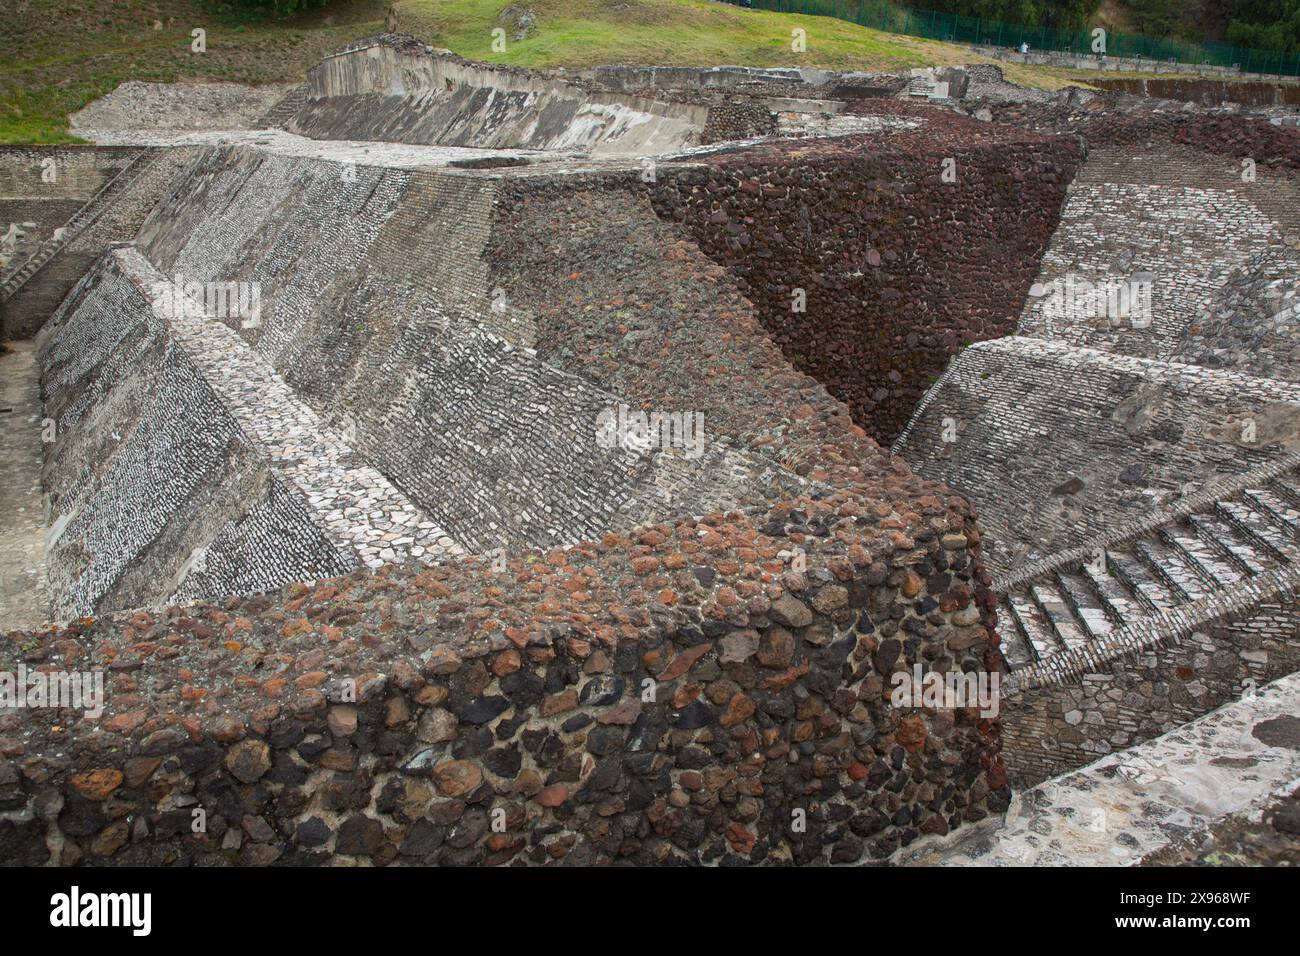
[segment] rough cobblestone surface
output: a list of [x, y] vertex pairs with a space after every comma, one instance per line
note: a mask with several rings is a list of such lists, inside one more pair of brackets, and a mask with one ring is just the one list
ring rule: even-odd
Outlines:
[[[693, 157], [661, 164], [657, 182], [642, 182], [640, 164], [589, 173], [508, 168], [435, 172], [342, 164], [238, 147], [207, 152], [143, 229], [139, 247], [161, 277], [262, 283], [262, 325], [189, 330], [231, 351], [233, 368], [264, 362], [330, 430], [354, 425], [355, 449], [467, 548], [514, 544], [501, 563], [486, 556], [419, 566], [394, 564], [262, 593], [71, 621], [55, 629], [9, 635], [6, 666], [106, 668], [108, 708], [99, 720], [45, 711], [0, 717], [0, 749], [13, 773], [5, 839], [15, 858], [64, 863], [849, 863], [886, 858], [904, 845], [1001, 812], [1008, 798], [997, 722], [968, 709], [934, 712], [891, 705], [892, 676], [919, 663], [932, 670], [985, 671], [998, 665], [989, 582], [969, 506], [880, 449], [814, 378], [792, 368], [727, 269], [701, 251], [689, 226], [655, 212], [658, 199], [716, 160]], [[573, 395], [706, 413], [707, 464], [734, 492], [747, 475], [759, 482], [735, 507], [715, 505], [699, 485], [661, 507], [564, 527], [560, 548], [523, 521], [545, 486], [570, 503], [583, 498], [563, 477], [591, 474], [585, 463], [527, 485], [535, 440], [552, 418], [584, 428], [592, 410]], [[461, 458], [435, 484], [416, 486], [432, 458], [405, 472], [400, 455], [429, 455], [446, 431], [473, 427], [489, 414], [495, 433], [518, 426], [519, 464], [503, 470], [492, 506], [514, 509], [506, 521], [453, 497], [457, 487], [489, 489], [492, 470]], [[400, 396], [391, 411], [376, 399], [376, 382], [420, 382], [431, 404]], [[554, 382], [571, 397], [546, 392], [547, 418], [498, 414]], [[486, 402], [458, 418], [429, 416], [459, 393]], [[207, 832], [192, 832], [193, 810], [206, 811]], [[598, 485], [606, 502], [637, 499]], [[485, 442], [464, 431], [447, 448]]]
[[[1020, 337], [977, 345], [959, 356], [924, 399], [895, 447], [924, 474], [949, 482], [981, 508], [999, 602], [1000, 647], [1012, 672], [1004, 687], [1005, 757], [1013, 784], [1031, 785], [1165, 733], [1297, 667], [1296, 562], [1300, 557], [1294, 446], [1300, 397], [1291, 393], [1290, 283], [1299, 242], [1296, 165], [1300, 147], [1293, 130], [1261, 118], [1174, 104], [1131, 103], [1106, 96], [1075, 102], [990, 104], [988, 117], [1082, 136], [1089, 149], [1021, 317]], [[1104, 285], [1145, 280], [1152, 288], [1150, 317], [1107, 311], [1096, 293], [1074, 301], [1053, 289], [1068, 277]]]
[[[845, 862], [885, 856], [924, 833], [941, 833], [1006, 806], [994, 724], [962, 711], [912, 714], [887, 705], [885, 675], [923, 659], [938, 667], [985, 668], [988, 633], [979, 625], [978, 538], [942, 501], [925, 497], [906, 503], [907, 515], [844, 493], [821, 500], [799, 499], [757, 518], [739, 514], [682, 520], [510, 563], [501, 575], [465, 561], [421, 571], [399, 566], [256, 597], [77, 623], [43, 634], [11, 634], [7, 643], [29, 667], [107, 668], [109, 709], [99, 722], [47, 711], [0, 717], [0, 751], [13, 771], [7, 841], [15, 858], [45, 861], [311, 863], [339, 857], [376, 862]], [[792, 573], [781, 555], [797, 544], [811, 555], [806, 572]], [[75, 784], [90, 772], [119, 783], [89, 796]], [[191, 833], [192, 809], [207, 812], [208, 833]], [[806, 833], [790, 829], [797, 810], [807, 813]]]
[[[815, 377], [851, 409], [855, 421], [877, 440], [892, 441], [929, 385], [964, 344], [1008, 334], [1057, 221], [1064, 192], [1079, 159], [1072, 141], [1044, 138], [909, 104], [864, 100], [855, 115], [920, 119], [912, 129], [888, 128], [876, 134], [719, 153], [704, 168], [661, 172], [653, 200], [662, 217], [685, 223], [708, 256], [732, 269], [764, 326], [795, 367]], [[945, 160], [954, 161], [955, 182], [944, 182]], [[797, 290], [804, 292], [806, 312], [794, 312]]]
[[[1010, 789], [1143, 743], [1294, 669], [1300, 484], [1294, 483], [1294, 386], [1262, 368], [1288, 358], [1288, 271], [1295, 235], [1294, 131], [1225, 112], [1142, 110], [1116, 124], [1110, 96], [1023, 93], [989, 69], [884, 77], [791, 70], [606, 68], [560, 77], [472, 64], [391, 35], [350, 45], [267, 115], [303, 133], [390, 140], [364, 145], [245, 131], [240, 144], [173, 152], [101, 241], [161, 199], [132, 249], [110, 255], [45, 334], [47, 391], [62, 434], [46, 470], [68, 519], [54, 528], [65, 624], [7, 634], [0, 669], [105, 670], [110, 688], [103, 716], [48, 709], [0, 714], [0, 844], [6, 860], [31, 863], [327, 864], [854, 863], [883, 860], [1006, 810]], [[1049, 329], [1031, 287], [1063, 269], [1123, 276], [1167, 269], [1154, 325], [1137, 338], [1076, 320]], [[636, 409], [704, 414], [705, 456], [602, 456], [594, 445], [596, 415], [620, 401]], [[190, 313], [151, 319], [142, 277], [257, 283], [265, 299], [260, 325]], [[913, 668], [1006, 676], [1001, 717], [893, 705], [893, 676]], [[1157, 846], [1182, 810], [1148, 801], [1114, 851]], [[946, 396], [958, 409], [961, 462], [922, 451], [941, 431]], [[1053, 863], [1070, 856], [1065, 838], [1033, 815], [1025, 839]], [[1114, 580], [1079, 565], [1107, 520]], [[899, 448], [921, 449], [922, 478], [875, 442], [900, 436]], [[908, 104], [941, 80], [967, 104]], [[1272, 762], [1289, 731], [1269, 721], [1263, 743]], [[165, 142], [167, 133], [116, 130], [112, 142]], [[1255, 416], [1259, 435], [1235, 444], [1238, 413]], [[1261, 311], [1277, 322], [1273, 338], [1245, 331]], [[1259, 180], [1237, 184], [1239, 158], [1258, 160]], [[1035, 549], [1011, 571], [1010, 541]], [[1224, 224], [1212, 243], [1196, 228], [1210, 217]], [[984, 506], [987, 541], [962, 493]], [[1005, 465], [997, 499], [980, 483]], [[1208, 464], [1224, 486], [1198, 486]], [[1128, 577], [1139, 553], [1151, 575]]]
[[1257, 812], [1229, 816], [1190, 836], [1144, 858], [1141, 866], [1300, 866], [1300, 787], [1288, 794], [1281, 796]]

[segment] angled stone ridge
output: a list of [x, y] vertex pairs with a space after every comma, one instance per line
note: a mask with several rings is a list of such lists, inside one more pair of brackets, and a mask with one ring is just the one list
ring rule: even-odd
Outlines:
[[288, 125], [289, 130], [315, 138], [383, 141], [497, 148], [517, 147], [590, 153], [597, 155], [643, 155], [668, 152], [699, 142], [708, 120], [708, 106], [660, 101], [590, 90], [555, 77], [493, 67], [409, 45], [379, 42], [355, 47], [328, 57], [309, 74], [305, 99]]
[[44, 482], [50, 502], [47, 566], [52, 612], [63, 620], [110, 609], [160, 603], [187, 592], [213, 596], [238, 590], [267, 590], [291, 580], [340, 574], [356, 566], [354, 555], [344, 552], [314, 520], [310, 505], [273, 472], [265, 455], [242, 429], [140, 283], [114, 259], [84, 279], [43, 336], [39, 348], [46, 416], [55, 423], [57, 441], [47, 451]]
[[[300, 864], [865, 863], [1004, 811], [1009, 778], [1111, 741], [1054, 731], [1058, 703], [1017, 685], [1010, 768], [999, 714], [897, 705], [890, 694], [901, 672], [990, 675], [1004, 670], [990, 571], [971, 502], [884, 449], [955, 353], [1013, 330], [1084, 152], [1081, 143], [887, 98], [934, 91], [934, 75], [890, 78], [809, 71], [603, 71], [556, 76], [475, 64], [390, 34], [341, 49], [266, 115], [289, 128], [231, 134], [116, 130], [109, 142], [199, 144], [136, 233], [95, 272], [42, 335], [61, 436], [49, 469], [63, 502], [101, 508], [99, 525], [74, 515], [56, 533], [91, 545], [59, 561], [108, 561], [109, 512], [175, 515], [166, 529], [137, 536], [160, 554], [141, 574], [170, 588], [0, 642], [0, 668], [89, 669], [106, 677], [105, 712], [0, 714], [0, 753], [41, 757], [0, 763], [12, 807], [0, 831], [14, 858], [33, 863]], [[1262, 674], [1285, 659], [1285, 591], [1258, 595], [1272, 631], [1214, 673], [1216, 700], [1241, 666]], [[703, 434], [641, 451], [621, 428], [640, 414], [690, 416]], [[290, 568], [297, 581], [240, 580], [245, 551]], [[77, 470], [101, 460], [133, 465], [134, 484]], [[307, 536], [338, 558], [338, 570], [307, 567]], [[155, 388], [176, 364], [198, 401]], [[1039, 723], [1052, 726], [1052, 752], [1023, 742]], [[221, 305], [247, 290], [256, 315]], [[207, 832], [188, 826], [192, 807], [206, 810]]]
[[[430, 561], [459, 554], [462, 549], [374, 469], [353, 461], [352, 450], [328, 432], [271, 367], [186, 292], [162, 277], [135, 249], [118, 249], [88, 281], [87, 301], [64, 309], [43, 337], [46, 403], [60, 435], [66, 436], [50, 450], [47, 472], [61, 553], [97, 550], [79, 539], [82, 509], [132, 523], [180, 523], [169, 508], [194, 507], [190, 520], [197, 528], [218, 527], [212, 538], [175, 555], [152, 554], [155, 563], [186, 557], [170, 592], [154, 588], [145, 604], [270, 589], [310, 571], [316, 577], [402, 559]], [[220, 524], [221, 507], [237, 506], [229, 492], [202, 503], [193, 487], [152, 501], [147, 513], [137, 500], [116, 501], [94, 473], [69, 471], [76, 452], [88, 451], [89, 429], [103, 429], [136, 400], [144, 404], [155, 383], [146, 367], [138, 380], [125, 361], [155, 339], [186, 377], [197, 375], [205, 409], [218, 402], [231, 442], [239, 444], [254, 459], [249, 466], [265, 472], [274, 498], [266, 508]], [[56, 604], [67, 616], [123, 606], [123, 599], [105, 604], [91, 588], [91, 603], [69, 604], [81, 586], [55, 587]], [[179, 472], [186, 481], [199, 482], [222, 466], [214, 459], [196, 475], [183, 476], [193, 458], [182, 452], [178, 462], [159, 444], [155, 467]], [[116, 458], [138, 459], [131, 430], [104, 469], [113, 476]], [[190, 443], [201, 429], [201, 419], [181, 420], [168, 431]], [[253, 546], [260, 550], [255, 567], [285, 562], [282, 571], [243, 569]], [[144, 537], [134, 547], [160, 553], [175, 543]], [[313, 563], [296, 565], [295, 546], [318, 552]], [[118, 330], [102, 344], [103, 329], [86, 329], [91, 321]], [[290, 518], [309, 527], [294, 531]], [[128, 419], [114, 432], [127, 431]]]
[[1148, 512], [1169, 506], [1206, 484], [1275, 461], [1296, 448], [1300, 432], [1300, 390], [1290, 383], [1170, 362], [1161, 362], [1032, 338], [1010, 337], [977, 344], [961, 353], [921, 406], [895, 450], [923, 475], [946, 483], [970, 496], [988, 534], [988, 556], [995, 573], [1004, 574], [1060, 550], [1081, 545]]
[[779, 496], [803, 485], [800, 477], [736, 447], [727, 436], [709, 431], [708, 409], [652, 408], [677, 417], [675, 445], [647, 453], [602, 446], [597, 435], [608, 415], [621, 427], [641, 405], [544, 363], [526, 346], [533, 336], [518, 310], [495, 307], [482, 254], [492, 223], [497, 186], [489, 179], [456, 173], [346, 166], [235, 149], [214, 151], [189, 178], [187, 189], [160, 207], [141, 233], [145, 249], [162, 271], [186, 280], [249, 283], [260, 289], [264, 305], [256, 328], [225, 319], [328, 422], [355, 437], [355, 447], [458, 542], [474, 551], [574, 543], [686, 510], [701, 513]]

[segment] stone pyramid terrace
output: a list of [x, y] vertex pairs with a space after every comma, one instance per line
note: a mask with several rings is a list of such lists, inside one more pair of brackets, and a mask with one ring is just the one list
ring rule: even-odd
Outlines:
[[[89, 145], [44, 151], [76, 174], [48, 196], [27, 179], [46, 153], [0, 146], [0, 205], [32, 219], [31, 242], [2, 278], [5, 486], [0, 495], [0, 672], [102, 675], [103, 707], [0, 707], [0, 859], [23, 864], [277, 865], [804, 864], [1051, 862], [1070, 845], [1026, 838], [1016, 799], [1100, 771], [1087, 765], [1154, 750], [1178, 728], [1271, 718], [1300, 657], [1293, 586], [1300, 553], [1299, 399], [1289, 343], [1298, 133], [1250, 112], [1168, 114], [1111, 94], [1021, 95], [989, 67], [879, 75], [784, 69], [602, 67], [559, 75], [478, 64], [388, 33], [337, 50], [294, 89], [242, 93], [211, 128], [136, 127], [139, 98], [175, 105], [183, 90], [129, 83], [74, 118]], [[1124, 326], [1046, 303], [1045, 289], [1074, 276], [1151, 281], [1152, 321]], [[897, 678], [919, 671], [1000, 686], [997, 706], [899, 704]], [[1276, 755], [1269, 772], [1201, 824], [1269, 800], [1288, 764]], [[1233, 717], [1243, 681], [1273, 685], [1257, 713]], [[1239, 141], [1256, 145], [1261, 179], [1248, 186], [1234, 172]], [[1146, 827], [1133, 863], [1180, 835]], [[1192, 227], [1210, 217], [1220, 224], [1215, 243]]]

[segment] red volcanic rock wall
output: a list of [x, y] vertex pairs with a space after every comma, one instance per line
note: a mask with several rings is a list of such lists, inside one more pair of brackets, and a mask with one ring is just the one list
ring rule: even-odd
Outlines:
[[[857, 107], [890, 118], [920, 120], [918, 127], [809, 143], [788, 143], [711, 156], [705, 165], [662, 168], [652, 200], [661, 216], [684, 222], [708, 256], [730, 268], [753, 303], [765, 328], [796, 368], [811, 375], [849, 406], [855, 421], [877, 440], [887, 442], [902, 428], [922, 394], [963, 344], [1009, 334], [1058, 220], [1066, 189], [1082, 156], [1077, 140], [1035, 134], [908, 104], [873, 101]], [[806, 312], [793, 310], [798, 289], [806, 295]], [[943, 181], [946, 167], [955, 181]]]
[[[979, 537], [959, 502], [927, 496], [896, 502], [907, 518], [878, 519], [884, 489], [875, 489], [877, 516], [857, 494], [794, 502], [763, 516], [764, 531], [743, 515], [706, 515], [513, 562], [500, 574], [475, 561], [419, 570], [401, 566], [224, 602], [131, 613], [4, 640], [0, 670], [102, 673], [108, 700], [102, 715], [44, 706], [0, 715], [0, 863], [319, 865], [336, 857], [374, 864], [845, 863], [886, 857], [900, 846], [1006, 809], [1008, 795], [996, 723], [976, 711], [891, 707], [891, 675], [915, 665], [979, 671], [997, 654], [987, 631], [993, 603], [981, 565]], [[808, 573], [790, 572], [780, 555], [799, 541], [811, 550]]]
[[1300, 170], [1300, 129], [1279, 127], [1257, 118], [1229, 116], [1198, 116], [1193, 122], [1176, 127], [1173, 137], [1176, 142], [1210, 151], [1242, 158], [1249, 157], [1263, 165]]
[[1293, 170], [1300, 169], [1300, 129], [1273, 125], [1265, 118], [1247, 115], [1188, 113], [1150, 108], [1125, 109], [1094, 106], [1082, 109], [1060, 104], [1023, 103], [991, 107], [998, 123], [1014, 124], [1041, 132], [1059, 131], [1078, 134], [1092, 147], [1117, 146], [1147, 149], [1158, 143], [1176, 143], [1197, 148], [1214, 154], [1253, 159], [1261, 166]]

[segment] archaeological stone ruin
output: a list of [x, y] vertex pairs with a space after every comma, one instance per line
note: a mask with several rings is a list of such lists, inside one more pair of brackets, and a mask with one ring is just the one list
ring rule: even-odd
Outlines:
[[[1184, 102], [1126, 91], [1024, 89], [989, 65], [884, 75], [801, 69], [619, 67], [544, 73], [472, 62], [393, 33], [336, 50], [298, 86], [254, 91], [128, 83], [73, 118], [85, 146], [0, 147], [0, 213], [18, 224], [0, 278], [5, 478], [0, 496], [0, 860], [29, 865], [1135, 863], [1270, 797], [1300, 774], [1300, 750], [1259, 728], [1296, 720], [1300, 650], [1300, 135], [1295, 105]], [[1153, 755], [1180, 770], [1180, 786], [1127, 789]], [[1202, 800], [1220, 759], [1238, 761], [1239, 797]], [[1104, 801], [1129, 830], [1092, 833], [1081, 820]], [[972, 698], [925, 698], [936, 682]]]

